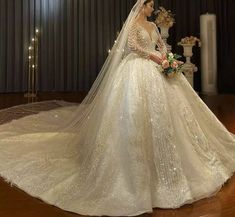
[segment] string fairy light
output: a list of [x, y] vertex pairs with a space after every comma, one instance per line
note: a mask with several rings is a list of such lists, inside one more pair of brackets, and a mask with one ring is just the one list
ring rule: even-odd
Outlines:
[[37, 96], [38, 86], [38, 56], [39, 38], [39, 30], [40, 29], [36, 28], [34, 33], [34, 37], [31, 40], [30, 46], [28, 48], [28, 64], [29, 62], [28, 69], [28, 76], [27, 93], [23, 96], [30, 98], [34, 98]]

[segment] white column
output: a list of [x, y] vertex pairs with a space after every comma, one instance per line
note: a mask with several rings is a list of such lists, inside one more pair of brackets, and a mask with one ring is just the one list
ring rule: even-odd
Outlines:
[[201, 34], [200, 36], [202, 44], [201, 51], [201, 65], [202, 89], [202, 93], [207, 94], [217, 94], [217, 59], [216, 32], [216, 15], [212, 14], [204, 14], [200, 16], [200, 30]]

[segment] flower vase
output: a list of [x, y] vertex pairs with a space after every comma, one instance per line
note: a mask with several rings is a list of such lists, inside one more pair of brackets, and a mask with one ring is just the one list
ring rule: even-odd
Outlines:
[[193, 55], [192, 49], [194, 45], [195, 44], [181, 44], [183, 47], [184, 51], [183, 55], [185, 56], [186, 60], [185, 64], [189, 65], [193, 65], [191, 62], [191, 58]]
[[172, 49], [172, 48], [167, 42], [167, 40], [169, 36], [169, 28], [171, 27], [164, 26], [160, 26], [160, 30], [161, 36], [166, 46], [168, 51], [170, 52]]
[[184, 51], [184, 53], [183, 54], [186, 59], [186, 61], [183, 66], [182, 69], [183, 72], [188, 81], [191, 85], [193, 87], [194, 72], [196, 72], [198, 70], [196, 66], [191, 62], [191, 58], [193, 55], [192, 49], [194, 45], [195, 44], [181, 44], [183, 43], [179, 44], [183, 47]]

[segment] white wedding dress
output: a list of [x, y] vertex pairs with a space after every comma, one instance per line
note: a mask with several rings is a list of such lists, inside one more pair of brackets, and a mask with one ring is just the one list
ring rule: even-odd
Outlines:
[[[235, 170], [235, 137], [220, 122], [197, 95], [182, 74], [169, 79], [164, 75], [157, 64], [148, 59], [148, 53], [155, 52], [158, 56], [165, 48], [157, 30], [150, 33], [139, 25], [133, 25], [129, 35], [128, 42], [130, 52], [112, 73], [102, 91], [97, 95], [98, 102], [92, 111], [82, 122], [82, 127], [77, 131], [73, 128], [63, 128], [68, 118], [79, 115], [78, 105], [62, 105], [57, 108], [31, 115], [0, 125], [0, 174], [7, 181], [31, 195], [65, 210], [87, 215], [132, 216], [147, 212], [151, 212], [153, 207], [170, 208], [175, 208], [215, 194], [232, 175]], [[161, 51], [154, 50], [157, 44]], [[0, 113], [7, 114], [8, 109]]]

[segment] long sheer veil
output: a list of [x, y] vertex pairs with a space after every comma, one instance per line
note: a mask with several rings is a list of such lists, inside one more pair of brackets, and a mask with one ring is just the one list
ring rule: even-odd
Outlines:
[[[105, 102], [105, 99], [109, 98], [108, 94], [103, 92], [104, 88], [109, 85], [113, 85], [111, 80], [113, 74], [124, 57], [128, 53], [127, 40], [130, 27], [132, 23], [137, 16], [141, 10], [145, 0], [137, 0], [137, 1], [131, 10], [119, 34], [115, 44], [113, 46], [95, 81], [86, 97], [84, 99], [79, 105], [75, 105], [69, 114], [60, 121], [55, 121], [57, 126], [55, 130], [56, 134], [63, 132], [79, 132], [84, 126], [86, 122], [85, 120], [89, 119], [94, 110], [96, 110], [95, 115], [91, 118], [94, 123], [98, 121], [102, 113], [101, 101]], [[58, 101], [47, 101], [25, 105], [18, 106], [6, 109], [0, 111], [0, 124], [7, 122], [11, 119], [12, 114], [14, 114], [14, 119], [16, 119], [33, 114], [41, 113], [39, 112], [42, 111], [54, 109], [59, 107], [63, 107], [70, 106], [70, 104]], [[28, 132], [31, 130], [30, 125], [22, 124], [20, 129], [22, 133], [24, 132]], [[37, 131], [37, 127], [35, 125], [34, 131]]]
[[92, 110], [95, 109], [97, 103], [99, 103], [101, 99], [104, 87], [109, 84], [110, 77], [114, 71], [115, 71], [125, 55], [128, 53], [127, 40], [130, 27], [132, 23], [139, 13], [145, 1], [146, 0], [137, 0], [136, 4], [134, 5], [129, 14], [119, 34], [117, 39], [110, 52], [98, 75], [89, 92], [83, 101], [78, 109], [79, 115], [73, 118], [71, 126], [78, 125], [83, 119], [88, 117]]

